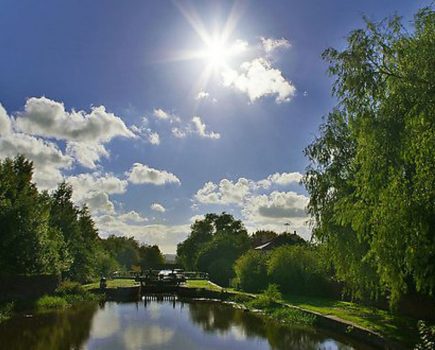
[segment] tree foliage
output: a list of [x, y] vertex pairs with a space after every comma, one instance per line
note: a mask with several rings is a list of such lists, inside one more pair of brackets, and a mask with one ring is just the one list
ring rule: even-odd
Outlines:
[[177, 245], [177, 256], [179, 261], [185, 268], [194, 270], [198, 269], [209, 273], [212, 280], [223, 285], [228, 285], [230, 279], [234, 276], [233, 265], [236, 259], [248, 249], [250, 245], [247, 232], [240, 220], [235, 220], [233, 216], [226, 213], [219, 214], [206, 214], [204, 219], [196, 221], [191, 227], [191, 232], [187, 239]]
[[160, 266], [163, 262], [163, 256], [157, 246], [140, 245], [133, 238], [113, 237], [103, 240], [98, 236], [98, 231], [87, 207], [78, 208], [72, 201], [72, 187], [63, 181], [51, 195], [46, 192], [40, 193], [32, 182], [33, 164], [22, 156], [18, 156], [13, 160], [8, 158], [0, 162], [0, 273], [9, 274], [62, 274], [64, 278], [82, 282], [90, 281], [102, 275], [108, 275], [121, 267], [127, 270], [135, 266], [146, 268]]
[[304, 182], [310, 195], [309, 210], [315, 221], [314, 234], [317, 240], [326, 243], [339, 278], [346, 282], [354, 296], [361, 297], [386, 293], [391, 296], [391, 303], [395, 304], [402, 294], [415, 289], [421, 293], [432, 294], [435, 282], [435, 53], [435, 14], [432, 8], [424, 8], [415, 15], [413, 33], [406, 32], [398, 17], [376, 24], [366, 20], [366, 28], [352, 31], [347, 39], [347, 47], [341, 51], [333, 49], [326, 50], [322, 56], [329, 62], [329, 73], [336, 78], [332, 91], [338, 100], [338, 105], [327, 117], [320, 129], [320, 136], [304, 150], [310, 162]]

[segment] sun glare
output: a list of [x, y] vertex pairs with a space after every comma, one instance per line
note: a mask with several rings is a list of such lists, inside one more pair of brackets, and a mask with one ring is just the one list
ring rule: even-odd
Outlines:
[[212, 42], [207, 44], [207, 48], [205, 49], [204, 54], [206, 61], [214, 67], [219, 67], [225, 65], [230, 53], [229, 49], [221, 40], [215, 39], [210, 41]]

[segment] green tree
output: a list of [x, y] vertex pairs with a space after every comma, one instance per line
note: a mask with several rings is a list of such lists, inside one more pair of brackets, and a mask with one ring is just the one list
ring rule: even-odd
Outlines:
[[233, 216], [224, 212], [220, 215], [216, 214], [206, 214], [204, 219], [196, 221], [191, 227], [191, 232], [187, 239], [177, 245], [177, 254], [178, 260], [186, 269], [198, 269], [209, 273], [211, 279], [224, 285], [228, 285], [229, 279], [234, 276], [233, 265], [236, 259], [249, 248], [249, 237], [245, 228], [240, 220], [235, 220]]
[[327, 245], [338, 276], [357, 297], [375, 296], [381, 293], [388, 293], [393, 306], [405, 292], [416, 290], [420, 293], [432, 294], [435, 282], [435, 95], [435, 15], [432, 7], [419, 10], [414, 19], [414, 31], [410, 33], [403, 28], [398, 17], [376, 24], [366, 21], [366, 28], [352, 31], [347, 39], [347, 47], [343, 50], [327, 49], [322, 56], [330, 63], [329, 73], [336, 78], [333, 89], [339, 104], [329, 115], [320, 129], [320, 136], [304, 151], [311, 162], [304, 180], [310, 196], [309, 210], [315, 220], [314, 237]]
[[246, 291], [253, 292], [258, 292], [265, 289], [269, 282], [267, 270], [267, 265], [269, 254], [260, 251], [250, 250], [237, 259], [234, 265], [234, 268], [240, 288]]
[[317, 248], [311, 246], [301, 245], [287, 245], [275, 249], [271, 252], [267, 263], [269, 280], [273, 283], [277, 284], [282, 292], [303, 295], [325, 295], [329, 290], [329, 280], [326, 269], [323, 265], [322, 259]]
[[103, 245], [105, 249], [119, 264], [124, 270], [131, 270], [135, 266], [140, 265], [140, 258], [139, 243], [131, 237], [122, 237], [111, 235], [106, 239], [102, 241]]
[[142, 270], [145, 270], [151, 268], [157, 268], [163, 265], [164, 263], [164, 258], [158, 246], [156, 245], [151, 246], [149, 245], [142, 245], [139, 249], [140, 259], [140, 263]]
[[63, 238], [56, 229], [50, 226], [50, 203], [47, 195], [39, 193], [36, 187], [31, 181], [33, 173], [33, 164], [22, 156], [18, 156], [13, 160], [8, 158], [0, 163], [0, 269], [2, 273], [15, 274], [35, 274], [58, 273], [69, 266], [66, 259], [67, 254], [59, 253], [64, 247]]

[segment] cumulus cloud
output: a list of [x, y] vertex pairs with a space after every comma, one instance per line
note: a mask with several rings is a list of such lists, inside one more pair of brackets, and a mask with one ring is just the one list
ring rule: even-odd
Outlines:
[[177, 138], [185, 138], [187, 135], [187, 131], [180, 128], [175, 127], [171, 129], [171, 134]]
[[256, 181], [244, 178], [240, 178], [236, 181], [232, 181], [227, 179], [223, 179], [217, 184], [210, 182], [205, 183], [203, 187], [194, 195], [194, 205], [203, 204], [226, 205], [234, 205], [238, 208], [247, 226], [253, 230], [262, 229], [270, 229], [280, 232], [284, 229], [283, 224], [288, 223], [306, 238], [309, 238], [308, 217], [305, 209], [309, 199], [304, 195], [291, 191], [286, 192], [274, 190], [271, 191], [271, 187], [282, 186], [298, 183], [303, 175], [297, 172], [290, 172], [288, 173], [275, 173], [263, 179]]
[[278, 39], [261, 37], [261, 41], [262, 45], [263, 48], [266, 53], [270, 53], [275, 50], [278, 49], [287, 49], [291, 47], [291, 46], [288, 40], [284, 38]]
[[73, 188], [73, 199], [77, 205], [86, 204], [93, 213], [114, 213], [115, 209], [113, 204], [109, 197], [110, 194], [122, 194], [126, 192], [128, 183], [125, 179], [120, 179], [111, 174], [88, 173], [67, 177], [66, 180]]
[[226, 179], [222, 179], [217, 186], [212, 182], [207, 182], [202, 188], [198, 190], [194, 197], [198, 202], [205, 204], [241, 204], [247, 195], [249, 194], [253, 184], [253, 182], [249, 180], [244, 178], [240, 178], [236, 182]]
[[109, 157], [109, 153], [104, 144], [111, 141], [115, 137], [124, 137], [131, 138], [136, 136], [124, 123], [123, 120], [112, 113], [106, 111], [105, 106], [93, 107], [90, 112], [70, 110], [70, 111], [65, 110], [64, 104], [44, 97], [32, 97], [27, 100], [23, 111], [18, 113], [15, 118], [15, 128], [19, 131], [34, 136], [38, 136], [66, 141], [67, 147], [66, 152], [82, 165], [89, 168], [95, 168], [98, 160], [102, 157]]
[[85, 167], [93, 169], [96, 167], [96, 163], [103, 157], [108, 158], [110, 154], [102, 144], [94, 143], [72, 142], [67, 142], [66, 153], [70, 155], [81, 164]]
[[207, 131], [207, 127], [204, 123], [199, 116], [194, 116], [190, 124], [183, 128], [179, 127], [175, 127], [171, 129], [171, 134], [177, 138], [185, 138], [186, 136], [194, 134], [199, 136], [202, 138], [206, 138], [214, 140], [220, 140], [221, 134], [213, 131]]
[[178, 116], [174, 114], [163, 110], [164, 109], [156, 108], [158, 109], [154, 109], [153, 114], [154, 117], [161, 120], [167, 120], [172, 123], [178, 122], [176, 123], [178, 123], [181, 121], [179, 117]]
[[271, 175], [270, 175], [265, 179], [261, 180], [256, 183], [258, 186], [266, 189], [271, 187], [274, 184], [283, 186], [288, 185], [294, 183], [296, 184], [300, 182], [303, 176], [301, 173], [297, 172], [290, 172], [288, 173], [284, 172], [282, 173], [275, 173]]
[[81, 142], [102, 143], [108, 142], [116, 136], [131, 137], [135, 135], [127, 128], [122, 119], [107, 111], [104, 106], [92, 107], [89, 113], [82, 111], [66, 111], [63, 103], [54, 101], [44, 97], [37, 98], [33, 97], [27, 100], [23, 112], [19, 113], [16, 119], [16, 125], [19, 130], [29, 134], [69, 141]]
[[306, 196], [298, 194], [292, 191], [286, 192], [273, 191], [273, 192], [267, 195], [266, 194], [250, 197], [243, 209], [243, 213], [247, 218], [255, 221], [268, 220], [268, 219], [275, 220], [278, 218], [306, 218], [307, 214], [305, 210], [308, 200]]
[[240, 73], [232, 69], [228, 69], [222, 72], [223, 82], [224, 86], [232, 87], [248, 95], [251, 103], [264, 96], [271, 95], [276, 95], [276, 103], [291, 101], [290, 100], [295, 94], [296, 90], [293, 84], [285, 79], [280, 70], [272, 67], [269, 61], [264, 58], [255, 58], [254, 60], [245, 62], [240, 66], [241, 70]]
[[122, 214], [118, 215], [117, 218], [123, 222], [126, 223], [135, 223], [133, 224], [143, 223], [148, 221], [148, 218], [142, 216], [138, 213], [135, 211], [129, 211], [129, 212]]
[[[139, 135], [147, 142], [154, 145], [159, 145], [160, 143], [160, 135], [155, 131], [151, 129], [144, 126], [141, 127], [134, 125], [132, 127], [131, 125], [131, 130], [135, 132], [138, 136]], [[145, 123], [142, 125], [146, 125]]]
[[164, 170], [160, 170], [152, 168], [146, 165], [139, 163], [134, 163], [132, 168], [126, 174], [128, 177], [128, 181], [134, 184], [145, 184], [162, 185], [172, 183], [181, 184], [179, 178], [175, 175], [171, 173]]
[[197, 133], [200, 137], [214, 139], [218, 139], [220, 138], [220, 134], [212, 131], [211, 132], [207, 132], [206, 130], [206, 126], [198, 116], [192, 117], [192, 121], [194, 129], [193, 129], [195, 133]]
[[230, 204], [230, 203], [242, 205], [248, 196], [258, 189], [268, 189], [274, 185], [285, 186], [294, 183], [299, 183], [303, 175], [298, 172], [284, 172], [271, 174], [267, 178], [256, 181], [244, 178], [240, 178], [235, 182], [227, 179], [223, 179], [217, 184], [210, 182], [205, 183], [203, 187], [197, 191], [194, 197], [198, 202], [206, 204]]
[[152, 210], [163, 213], [164, 212], [166, 211], [165, 207], [162, 205], [158, 203], [153, 203], [150, 207]]
[[4, 135], [8, 134], [12, 132], [11, 121], [6, 111], [0, 102], [0, 135]]
[[68, 169], [72, 166], [74, 159], [69, 155], [62, 152], [55, 143], [30, 135], [25, 134], [15, 131], [13, 127], [13, 119], [7, 113], [0, 103], [0, 160], [8, 157], [12, 158], [20, 153], [33, 162], [35, 170], [34, 171], [33, 181], [38, 185], [40, 189], [53, 189], [57, 184], [63, 180], [62, 170]]

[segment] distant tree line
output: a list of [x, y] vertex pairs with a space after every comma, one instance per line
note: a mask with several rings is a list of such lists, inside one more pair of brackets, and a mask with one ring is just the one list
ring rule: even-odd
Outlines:
[[132, 238], [110, 236], [107, 240], [100, 238], [94, 222], [86, 205], [79, 208], [72, 202], [72, 187], [63, 181], [52, 193], [38, 191], [37, 186], [32, 182], [33, 164], [22, 156], [18, 156], [14, 159], [7, 158], [0, 162], [0, 273], [12, 275], [47, 274], [61, 274], [64, 278], [82, 282], [91, 281], [101, 275], [107, 275], [117, 270], [126, 270], [152, 267], [163, 264], [163, 256], [157, 246], [141, 245]]

